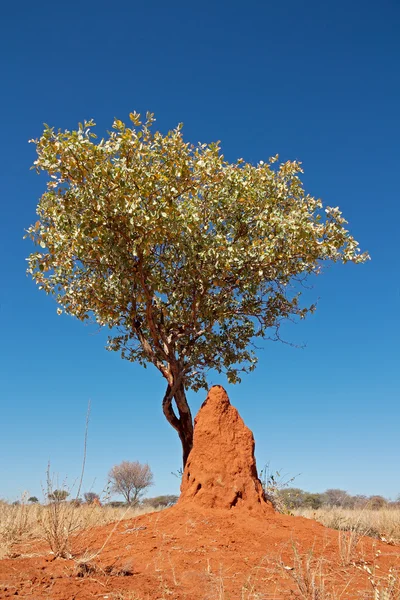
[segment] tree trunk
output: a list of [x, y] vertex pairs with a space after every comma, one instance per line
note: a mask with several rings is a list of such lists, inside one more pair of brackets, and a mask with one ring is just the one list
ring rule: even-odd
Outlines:
[[185, 389], [183, 383], [182, 383], [175, 394], [174, 398], [179, 412], [179, 417], [180, 429], [178, 433], [182, 444], [183, 458], [183, 468], [185, 468], [188, 457], [193, 445], [193, 422], [191, 412], [186, 397]]
[[[168, 385], [163, 401], [163, 411], [168, 421], [178, 433], [182, 445], [183, 467], [184, 469], [193, 444], [193, 424], [191, 412], [187, 402], [185, 390], [183, 383], [182, 383], [175, 392], [174, 396], [171, 398], [171, 386]], [[174, 398], [178, 410], [179, 418], [175, 414], [172, 404]]]

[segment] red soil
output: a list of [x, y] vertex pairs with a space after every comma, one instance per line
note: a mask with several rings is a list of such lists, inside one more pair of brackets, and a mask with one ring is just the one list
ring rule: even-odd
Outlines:
[[[30, 553], [0, 561], [0, 598], [19, 598], [63, 600], [105, 598], [112, 600], [264, 600], [275, 598], [358, 599], [373, 597], [368, 570], [375, 573], [375, 580], [384, 579], [391, 568], [400, 569], [400, 549], [369, 538], [360, 539], [348, 565], [343, 565], [338, 543], [339, 533], [310, 520], [278, 514], [265, 499], [256, 475], [253, 437], [228, 399], [223, 388], [213, 388], [196, 419], [194, 446], [183, 477], [181, 498], [175, 507], [84, 532], [72, 540], [71, 548], [74, 560], [52, 559], [43, 546], [30, 547]], [[325, 595], [300, 595], [295, 578], [307, 582], [307, 557], [316, 579], [316, 585], [325, 588]], [[86, 557], [85, 567], [78, 561]]]

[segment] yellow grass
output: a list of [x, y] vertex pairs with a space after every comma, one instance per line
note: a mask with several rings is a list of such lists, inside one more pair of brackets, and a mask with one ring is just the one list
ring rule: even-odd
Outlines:
[[355, 531], [362, 535], [367, 535], [381, 539], [390, 543], [400, 543], [400, 508], [384, 508], [377, 510], [367, 509], [321, 508], [316, 510], [308, 509], [298, 509], [292, 512], [296, 515], [316, 520], [328, 527], [344, 531]]
[[[31, 505], [24, 503], [13, 505], [0, 501], [0, 559], [9, 556], [15, 544], [31, 540], [48, 540], [48, 532], [55, 529], [54, 518], [54, 511], [51, 506], [45, 506], [38, 504]], [[58, 508], [58, 519], [61, 530], [65, 531], [66, 525], [70, 528], [69, 533], [73, 533], [97, 526], [104, 525], [133, 517], [150, 512], [155, 512], [153, 507], [133, 508], [120, 507], [116, 508], [108, 506], [101, 507], [85, 504], [77, 507], [67, 502], [55, 503]]]
[[[378, 510], [362, 509], [322, 508], [317, 510], [307, 509], [298, 509], [294, 511], [295, 515], [317, 520], [325, 526], [342, 531], [356, 532], [362, 535], [369, 535], [386, 541], [390, 543], [400, 544], [400, 508], [385, 508]], [[14, 506], [0, 500], [0, 557], [7, 556], [14, 544], [27, 540], [40, 539], [45, 539], [45, 530], [51, 518], [51, 507], [38, 504], [29, 505], [25, 502]], [[66, 502], [62, 504], [62, 519], [72, 523], [74, 532], [132, 517], [154, 511], [153, 507], [132, 508], [104, 506], [100, 507], [85, 504], [77, 507]]]

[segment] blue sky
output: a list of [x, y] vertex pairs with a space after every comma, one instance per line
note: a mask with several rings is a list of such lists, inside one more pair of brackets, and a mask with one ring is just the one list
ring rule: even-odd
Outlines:
[[[87, 403], [92, 402], [84, 489], [103, 490], [109, 468], [122, 460], [149, 461], [157, 482], [150, 494], [177, 493], [180, 481], [170, 473], [180, 468], [181, 452], [177, 436], [162, 416], [161, 403], [165, 383], [154, 368], [144, 370], [104, 350], [105, 335], [66, 316], [57, 316], [55, 302], [38, 291], [24, 273], [31, 243], [23, 239], [24, 231], [35, 219], [35, 208], [46, 181], [29, 169], [36, 155], [28, 139], [40, 136], [44, 122], [59, 128], [73, 128], [82, 120], [94, 118], [101, 133], [110, 128], [114, 116], [126, 121], [131, 110], [155, 112], [158, 127], [164, 132], [183, 120], [185, 138], [191, 142], [221, 140], [225, 157], [256, 162], [279, 152], [282, 160], [302, 160], [307, 191], [342, 209], [354, 236], [373, 258], [366, 266], [334, 265], [318, 278], [309, 294], [319, 301], [317, 313], [300, 325], [286, 327], [286, 338], [307, 346], [302, 350], [265, 341], [256, 372], [244, 378], [240, 386], [226, 386], [232, 402], [254, 433], [259, 468], [266, 462], [290, 476], [300, 473], [294, 484], [314, 492], [337, 486], [352, 493], [379, 494], [394, 497], [400, 494], [399, 393], [399, 197], [400, 5], [396, 1], [274, 2], [87, 2], [51, 3], [46, 0], [34, 5], [24, 1], [3, 6], [0, 27], [2, 143], [0, 149], [0, 190], [2, 201], [0, 312], [2, 338], [1, 365], [0, 496], [13, 500], [24, 490], [39, 496], [49, 460], [53, 471], [71, 484], [80, 472]], [[194, 413], [205, 398], [204, 392], [189, 395]], [[213, 377], [210, 383], [226, 384], [224, 377]]]

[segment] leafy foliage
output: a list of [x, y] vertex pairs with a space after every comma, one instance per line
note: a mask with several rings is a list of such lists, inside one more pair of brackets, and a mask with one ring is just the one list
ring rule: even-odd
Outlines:
[[358, 252], [358, 244], [345, 228], [346, 222], [338, 208], [323, 208], [321, 201], [305, 193], [300, 178], [302, 165], [295, 161], [278, 165], [278, 156], [254, 166], [241, 159], [231, 164], [224, 159], [218, 143], [193, 145], [183, 141], [181, 125], [166, 135], [152, 131], [153, 115], [148, 113], [144, 124], [137, 113], [131, 113], [131, 128], [116, 119], [109, 137], [96, 142], [93, 121], [85, 122], [75, 131], [56, 131], [47, 125], [41, 138], [35, 141], [38, 157], [34, 164], [37, 171], [47, 173], [50, 179], [38, 207], [38, 221], [28, 229], [28, 235], [40, 249], [29, 257], [28, 271], [40, 287], [57, 298], [59, 309], [82, 320], [93, 318], [99, 325], [111, 328], [108, 349], [121, 352], [124, 359], [155, 364], [171, 385], [180, 383], [195, 390], [206, 386], [206, 371], [211, 368], [226, 373], [230, 383], [240, 381], [240, 371], [253, 371], [257, 360], [254, 343], [257, 337], [278, 339], [281, 320], [303, 318], [315, 309], [314, 305], [302, 307], [295, 286], [311, 274], [320, 274], [323, 261], [364, 263], [369, 255]]

